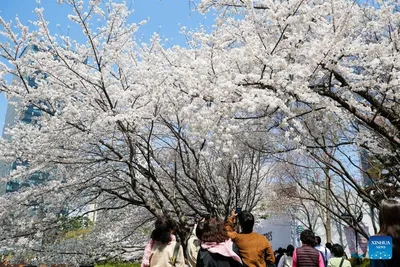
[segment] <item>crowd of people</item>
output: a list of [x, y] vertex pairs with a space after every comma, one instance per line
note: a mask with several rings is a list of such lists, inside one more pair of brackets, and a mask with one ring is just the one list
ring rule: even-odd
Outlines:
[[[327, 243], [324, 247], [321, 243], [321, 238], [308, 229], [300, 233], [301, 246], [296, 248], [290, 244], [286, 249], [280, 248], [274, 252], [268, 239], [264, 236], [253, 231], [254, 223], [254, 216], [246, 210], [238, 212], [234, 211], [227, 221], [219, 218], [204, 218], [196, 224], [187, 242], [186, 254], [174, 234], [175, 227], [172, 220], [165, 218], [157, 220], [149, 242], [144, 251], [141, 267], [168, 267], [172, 266], [181, 267], [238, 267], [242, 266], [257, 267], [351, 267], [351, 263], [347, 258], [342, 245]], [[389, 260], [371, 260], [371, 267], [400, 267], [400, 201], [392, 199], [383, 202], [380, 211], [380, 231], [377, 235], [390, 235], [393, 239], [393, 257]], [[236, 231], [235, 222], [240, 226], [241, 231]]]

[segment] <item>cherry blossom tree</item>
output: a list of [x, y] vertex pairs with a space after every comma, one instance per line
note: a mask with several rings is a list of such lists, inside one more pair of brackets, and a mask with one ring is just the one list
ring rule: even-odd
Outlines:
[[[398, 183], [399, 141], [399, 100], [396, 92], [398, 81], [398, 31], [399, 19], [398, 4], [394, 1], [373, 2], [329, 1], [238, 1], [227, 0], [217, 1], [205, 0], [200, 2], [199, 9], [206, 11], [213, 8], [220, 12], [219, 25], [204, 41], [213, 51], [212, 56], [216, 58], [217, 51], [230, 61], [229, 70], [235, 88], [234, 93], [243, 106], [252, 102], [252, 108], [260, 117], [270, 108], [275, 106], [282, 115], [275, 125], [296, 141], [295, 148], [307, 146], [302, 140], [311, 134], [304, 123], [304, 114], [319, 112], [314, 118], [319, 118], [312, 131], [314, 135], [324, 130], [320, 120], [337, 119], [353, 134], [349, 141], [363, 149], [386, 170], [391, 184]], [[216, 39], [225, 40], [217, 46]], [[341, 140], [329, 145], [339, 146]], [[315, 146], [324, 147], [319, 140]]]
[[[230, 61], [223, 70], [213, 67], [213, 73], [227, 74], [219, 80], [230, 77], [231, 97], [235, 97], [234, 104], [240, 112], [240, 119], [246, 118], [261, 126], [256, 130], [265, 134], [264, 145], [252, 148], [273, 154], [286, 153], [281, 158], [287, 160], [288, 152], [298, 158], [310, 157], [313, 163], [307, 166], [306, 162], [290, 161], [298, 166], [297, 172], [304, 168], [319, 168], [318, 172], [329, 180], [331, 175], [338, 178], [344, 195], [347, 190], [361, 198], [355, 202], [362, 201], [373, 209], [378, 208], [381, 199], [399, 195], [399, 111], [397, 88], [398, 80], [398, 31], [399, 19], [398, 4], [393, 1], [373, 2], [325, 1], [217, 1], [200, 0], [199, 8], [205, 12], [211, 9], [217, 10], [220, 15], [217, 21], [218, 27], [210, 34], [193, 33], [193, 38], [212, 50], [210, 62]], [[303, 180], [297, 179], [297, 183], [308, 193], [310, 200], [328, 210], [335, 212], [322, 202], [314, 190], [309, 191]], [[349, 197], [331, 199], [337, 206], [336, 212], [349, 209]], [[324, 182], [319, 188], [333, 197], [338, 195]], [[368, 188], [362, 181], [365, 176], [370, 178]]]
[[[2, 83], [1, 90], [5, 92], [14, 106], [16, 121], [8, 125], [1, 143], [1, 161], [18, 166], [2, 180], [8, 182], [18, 179], [21, 184], [29, 184], [34, 175], [43, 174], [42, 182], [23, 187], [16, 192], [1, 196], [2, 243], [10, 246], [16, 261], [34, 257], [39, 262], [66, 262], [79, 263], [87, 259], [115, 258], [140, 251], [149, 236], [154, 218], [168, 216], [177, 222], [177, 233], [183, 241], [194, 218], [208, 213], [225, 218], [237, 204], [249, 210], [254, 209], [261, 198], [260, 186], [269, 175], [265, 155], [248, 147], [241, 136], [241, 122], [230, 125], [233, 119], [228, 116], [200, 90], [207, 84], [207, 70], [201, 73], [202, 62], [196, 59], [198, 50], [175, 47], [167, 50], [162, 47], [160, 38], [155, 34], [149, 44], [137, 44], [134, 35], [140, 25], [128, 23], [129, 8], [123, 3], [92, 1], [88, 3], [70, 0], [63, 2], [73, 10], [70, 20], [80, 26], [86, 39], [86, 43], [79, 43], [65, 36], [59, 36], [50, 32], [43, 14], [43, 9], [36, 9], [39, 19], [32, 23], [34, 30], [21, 24], [17, 18], [14, 24], [0, 20], [3, 30], [1, 35], [9, 41], [0, 45]], [[70, 223], [81, 220], [87, 215], [96, 223], [87, 226], [72, 238], [65, 221]], [[32, 116], [27, 124], [18, 120], [28, 107], [37, 111], [37, 116]], [[14, 81], [6, 83], [5, 75], [12, 75]]]
[[[398, 181], [399, 118], [398, 97], [396, 93], [396, 85], [398, 81], [397, 51], [398, 43], [397, 31], [399, 20], [398, 5], [390, 0], [381, 3], [338, 1], [205, 1], [200, 2], [199, 8], [205, 11], [212, 8], [220, 11], [219, 27], [211, 34], [202, 37], [210, 47], [216, 47], [215, 43], [209, 40], [224, 39], [225, 49], [213, 48], [230, 60], [229, 68], [236, 80], [232, 80], [238, 100], [244, 106], [248, 103], [252, 103], [251, 109], [258, 112], [256, 118], [271, 114], [264, 112], [274, 104], [279, 115], [262, 123], [258, 122], [269, 130], [279, 131], [292, 138], [291, 143], [285, 142], [284, 151], [296, 149], [313, 148], [326, 149], [354, 144], [357, 149], [363, 148], [369, 156], [370, 162], [375, 161], [375, 168], [385, 169], [386, 182], [393, 188]], [[321, 136], [330, 125], [334, 133], [336, 127], [341, 126], [340, 133], [329, 136]], [[252, 101], [247, 100], [250, 94]], [[383, 197], [390, 197], [393, 193]]]
[[[212, 214], [226, 217], [236, 204], [250, 210], [257, 210], [261, 198], [262, 184], [270, 175], [271, 156], [286, 153], [309, 155], [322, 169], [327, 168], [374, 205], [380, 205], [359, 184], [350, 171], [356, 164], [341, 165], [336, 151], [343, 148], [341, 157], [348, 157], [348, 147], [364, 147], [392, 183], [397, 183], [399, 149], [398, 64], [397, 58], [399, 14], [394, 0], [373, 5], [345, 0], [278, 1], [274, 0], [202, 0], [195, 3], [200, 11], [216, 10], [217, 17], [211, 31], [201, 28], [195, 31], [182, 30], [188, 39], [187, 47], [163, 47], [161, 38], [156, 33], [149, 43], [137, 44], [134, 34], [140, 25], [128, 23], [130, 9], [123, 3], [112, 2], [65, 0], [63, 4], [71, 7], [70, 20], [81, 28], [85, 39], [85, 44], [50, 32], [41, 8], [36, 9], [39, 19], [32, 23], [33, 29], [21, 24], [18, 19], [12, 24], [0, 19], [1, 35], [8, 41], [0, 43], [1, 69], [1, 88], [15, 104], [16, 115], [30, 107], [41, 113], [27, 124], [19, 122], [8, 126], [0, 147], [1, 160], [8, 163], [18, 162], [18, 168], [2, 179], [6, 182], [17, 178], [23, 181], [38, 173], [49, 174], [46, 182], [2, 196], [0, 218], [4, 223], [0, 229], [4, 243], [17, 238], [22, 258], [33, 253], [43, 261], [55, 261], [55, 256], [81, 261], [81, 257], [117, 257], [145, 241], [154, 217], [169, 216], [177, 222], [179, 235], [184, 239], [189, 221], [197, 215]], [[65, 215], [79, 217], [88, 215], [97, 217], [96, 223], [77, 240], [67, 239], [62, 231]], [[13, 82], [7, 83], [5, 75], [13, 75]]]

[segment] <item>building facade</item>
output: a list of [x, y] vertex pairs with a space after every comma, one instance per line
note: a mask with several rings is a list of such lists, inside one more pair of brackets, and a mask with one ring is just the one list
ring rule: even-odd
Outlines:
[[[3, 139], [11, 139], [11, 136], [7, 132], [7, 128], [11, 128], [19, 123], [24, 123], [28, 124], [35, 123], [42, 113], [41, 111], [32, 105], [24, 106], [17, 97], [9, 97], [8, 102], [4, 126], [3, 135]], [[41, 183], [48, 178], [48, 174], [39, 172], [31, 175], [28, 179], [24, 179], [24, 181], [20, 181], [20, 179], [15, 179], [11, 181], [0, 183], [0, 195], [11, 192], [17, 191], [23, 187]], [[0, 177], [7, 177], [20, 166], [28, 166], [29, 162], [24, 162], [17, 159], [12, 162], [0, 162]], [[37, 52], [38, 48], [34, 45], [30, 45], [22, 52], [21, 57], [26, 53]], [[27, 76], [28, 85], [34, 88], [36, 87], [35, 80]]]

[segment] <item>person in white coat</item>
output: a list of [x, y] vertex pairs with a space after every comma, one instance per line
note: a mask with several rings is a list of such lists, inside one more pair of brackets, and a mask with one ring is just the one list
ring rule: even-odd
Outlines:
[[171, 237], [174, 231], [174, 229], [170, 226], [174, 224], [170, 220], [166, 218], [156, 220], [155, 227], [151, 235], [151, 238], [154, 242], [151, 248], [151, 252], [149, 262], [151, 267], [185, 267], [185, 261], [184, 256], [183, 249], [179, 242], [178, 242]]
[[194, 267], [196, 266], [197, 256], [200, 249], [201, 243], [201, 241], [196, 234], [196, 232], [198, 224], [195, 224], [191, 233], [191, 234], [188, 239], [187, 244], [187, 248], [186, 252], [187, 256], [187, 265], [190, 267]]
[[286, 251], [286, 252], [280, 259], [277, 267], [292, 267], [293, 260], [292, 258], [294, 250], [294, 246], [292, 245], [288, 245]]
[[331, 251], [327, 248], [321, 244], [321, 238], [318, 236], [316, 236], [316, 244], [315, 249], [316, 249], [321, 252], [325, 265], [326, 266], [327, 266], [328, 260], [332, 257], [331, 255]]

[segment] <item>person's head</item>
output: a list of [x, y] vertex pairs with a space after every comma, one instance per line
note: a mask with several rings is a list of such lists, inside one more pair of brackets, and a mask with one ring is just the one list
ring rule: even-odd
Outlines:
[[211, 242], [220, 243], [225, 241], [229, 239], [228, 235], [224, 227], [225, 224], [223, 220], [218, 218], [211, 218], [205, 222], [204, 223], [203, 231], [200, 238], [202, 242]]
[[288, 245], [286, 249], [286, 255], [291, 256], [293, 256], [294, 248], [294, 246], [292, 245]]
[[243, 211], [241, 211], [238, 215], [238, 219], [243, 233], [250, 233], [253, 231], [254, 221], [254, 216], [249, 212], [245, 210]]
[[154, 241], [158, 241], [165, 244], [169, 243], [171, 240], [171, 235], [173, 232], [175, 228], [175, 222], [167, 218], [160, 218], [162, 219], [157, 219], [155, 223], [155, 228], [152, 233], [151, 237]]
[[339, 244], [334, 244], [332, 247], [332, 253], [334, 256], [335, 257], [343, 257], [344, 255], [344, 251], [343, 247]]
[[315, 236], [316, 245], [319, 245], [317, 246], [321, 245], [321, 240], [320, 236]]
[[330, 250], [332, 250], [332, 243], [331, 242], [327, 242], [325, 246], [327, 248]]
[[379, 215], [379, 219], [380, 229], [379, 234], [384, 235], [388, 235], [392, 237], [394, 243], [400, 244], [400, 215], [399, 217], [400, 211], [400, 201], [393, 199], [387, 199], [389, 200], [384, 200], [381, 204]]
[[307, 229], [303, 231], [302, 231], [300, 235], [300, 239], [302, 243], [307, 245], [314, 246], [315, 244], [315, 236], [312, 230]]
[[195, 231], [195, 233], [198, 239], [201, 240], [202, 238], [202, 237], [204, 230], [205, 221], [200, 221], [197, 225]]

